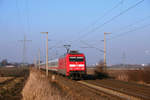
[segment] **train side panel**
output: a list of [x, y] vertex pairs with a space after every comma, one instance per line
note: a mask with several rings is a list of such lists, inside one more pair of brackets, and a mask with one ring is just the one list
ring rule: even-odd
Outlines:
[[58, 59], [54, 59], [56, 60], [52, 60], [48, 62], [48, 70], [57, 72], [58, 70]]
[[61, 57], [63, 58], [59, 58], [58, 63], [59, 63], [58, 66], [58, 73], [63, 74], [61, 75], [66, 75], [66, 70], [67, 72], [66, 67], [66, 57]]
[[[48, 61], [48, 70], [51, 71], [57, 72], [58, 70], [58, 59], [56, 59], [54, 60]], [[40, 68], [46, 70], [46, 64], [44, 63], [43, 62], [40, 66]]]

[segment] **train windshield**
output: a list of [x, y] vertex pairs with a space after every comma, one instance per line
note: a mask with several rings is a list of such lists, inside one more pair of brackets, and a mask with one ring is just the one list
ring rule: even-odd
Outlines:
[[69, 57], [69, 61], [72, 62], [83, 62], [84, 60], [84, 58], [82, 57]]

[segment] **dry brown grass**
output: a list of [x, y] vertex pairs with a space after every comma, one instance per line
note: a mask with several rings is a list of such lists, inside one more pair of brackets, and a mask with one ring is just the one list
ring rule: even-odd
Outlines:
[[0, 77], [0, 83], [2, 83], [6, 81], [14, 78], [15, 77]]
[[125, 81], [129, 81], [136, 82], [142, 84], [150, 84], [150, 73], [149, 75], [150, 71], [150, 69], [148, 66], [147, 68], [136, 70], [108, 70], [108, 72], [110, 76], [116, 78], [114, 79]]
[[[39, 71], [32, 69], [31, 70], [30, 75], [26, 84], [22, 92], [23, 97], [22, 100], [62, 100], [64, 99], [60, 96], [58, 91], [53, 86], [52, 88], [52, 83], [50, 83], [48, 79], [45, 75], [40, 73]], [[53, 84], [55, 84], [54, 82]]]
[[100, 61], [98, 65], [97, 65], [95, 70], [94, 73], [94, 74], [96, 77], [97, 78], [103, 79], [104, 78], [110, 78], [108, 75], [107, 71], [105, 71], [104, 67], [105, 69], [104, 62], [102, 61]]
[[25, 68], [16, 68], [18, 67], [11, 68], [7, 68], [3, 67], [5, 68], [0, 68], [0, 77], [1, 75], [0, 80], [0, 100], [20, 100], [22, 97], [21, 92], [24, 86], [26, 80], [29, 74], [29, 69], [24, 67]]
[[137, 70], [128, 71], [128, 73], [127, 73], [129, 77], [129, 81], [135, 81], [141, 83], [146, 83], [150, 84], [150, 68], [143, 68], [145, 69]]
[[[68, 79], [65, 77], [51, 73], [50, 72], [48, 77], [45, 76], [45, 72], [44, 71], [40, 71], [36, 69], [31, 69], [30, 71], [30, 75], [26, 84], [22, 92], [22, 96], [23, 96], [22, 100], [109, 100], [107, 96], [102, 93], [103, 94], [96, 93], [92, 91], [84, 86], [73, 80]], [[55, 80], [52, 80], [52, 76], [55, 75]]]

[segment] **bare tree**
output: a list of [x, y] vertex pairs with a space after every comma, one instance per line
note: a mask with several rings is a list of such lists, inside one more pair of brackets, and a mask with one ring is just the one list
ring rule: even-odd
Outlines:
[[108, 74], [106, 73], [104, 69], [105, 65], [103, 60], [100, 60], [98, 64], [97, 66], [96, 64], [95, 74], [97, 78], [108, 78]]
[[8, 63], [7, 59], [3, 59], [1, 62], [2, 67], [3, 66], [6, 66]]

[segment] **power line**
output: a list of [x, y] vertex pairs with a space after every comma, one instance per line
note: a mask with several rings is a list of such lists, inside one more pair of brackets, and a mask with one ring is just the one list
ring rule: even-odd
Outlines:
[[[59, 43], [62, 43], [62, 41], [57, 41], [54, 45], [49, 48], [50, 49], [63, 48], [65, 47], [61, 45], [64, 45]], [[57, 44], [58, 44], [58, 45], [57, 46]], [[59, 47], [59, 45], [60, 45], [60, 46]]]
[[123, 32], [109, 39], [110, 40], [114, 39], [118, 37], [120, 37], [124, 35], [127, 35], [128, 33], [136, 31], [147, 27], [150, 26], [150, 24], [146, 24], [146, 25], [141, 26], [134, 29], [130, 30], [126, 32]]
[[142, 0], [138, 2], [128, 8], [121, 12], [117, 15], [113, 16], [113, 17], [102, 24], [94, 28], [90, 31], [86, 33], [81, 36], [83, 38], [87, 37], [89, 34], [90, 33], [91, 33], [102, 27], [107, 24], [111, 22], [117, 18], [124, 14], [130, 10], [134, 8], [143, 2], [145, 1], [143, 0]]
[[[146, 25], [141, 26], [131, 30], [125, 32], [121, 32], [121, 33], [113, 37], [108, 39], [109, 40], [116, 39], [114, 38], [120, 37], [129, 33], [132, 32], [145, 28], [149, 26], [150, 26], [150, 24], [146, 24]], [[133, 23], [126, 26], [127, 27], [132, 26], [133, 26], [133, 25], [146, 20], [146, 19], [150, 18], [150, 16], [148, 16], [144, 18], [135, 22], [138, 22], [136, 23], [133, 24]], [[83, 43], [89, 46], [90, 48], [92, 46], [93, 48], [97, 48], [93, 46], [93, 45], [85, 43], [86, 42], [80, 41]], [[125, 28], [125, 27], [121, 27], [124, 28]], [[114, 33], [116, 32], [111, 32]], [[99, 48], [98, 47], [98, 49], [99, 49]]]
[[[133, 32], [147, 27], [150, 26], [150, 24], [146, 24], [146, 25], [141, 26], [134, 29], [133, 29], [126, 32], [123, 32], [117, 35], [115, 37], [109, 38], [108, 40], [116, 39], [115, 38], [120, 37], [120, 36], [127, 35], [127, 33]], [[82, 47], [82, 48], [94, 48], [100, 51], [103, 52], [101, 49], [98, 48], [83, 41], [79, 41], [85, 44], [85, 45], [87, 45], [88, 47]], [[144, 20], [150, 17], [150, 16], [146, 17], [141, 20], [140, 20], [136, 22], [139, 22]], [[133, 24], [130, 24], [130, 25], [133, 25]], [[126, 34], [125, 33], [126, 33]]]
[[80, 47], [83, 48], [94, 48], [99, 51], [102, 52], [104, 52], [104, 50], [98, 48], [85, 42], [83, 41], [79, 41], [82, 43], [86, 45], [87, 46], [89, 47]]
[[[149, 19], [150, 19], [150, 15], [148, 16], [147, 16], [141, 19], [136, 21], [133, 23], [132, 23], [118, 29], [122, 31], [122, 29], [127, 29], [125, 28], [131, 27], [138, 24], [139, 23], [140, 23]], [[133, 30], [133, 29], [126, 32], [122, 32], [119, 34], [127, 33], [131, 31], [132, 33]], [[113, 32], [111, 33], [115, 33], [117, 32]], [[146, 26], [148, 25], [143, 25]], [[139, 28], [141, 28], [140, 26]], [[136, 31], [136, 30], [135, 29], [135, 31]], [[114, 37], [113, 36], [113, 38], [114, 38]]]
[[[22, 0], [16, 0], [16, 5], [17, 13], [18, 19], [17, 17], [18, 22], [18, 26], [19, 24], [21, 28], [22, 26], [22, 30], [24, 33], [25, 29], [24, 26], [25, 28], [25, 25], [22, 20], [22, 15], [23, 17], [22, 12], [23, 12], [20, 7], [19, 5], [21, 5], [20, 3], [22, 3], [20, 1]], [[18, 27], [16, 23], [17, 29], [15, 30], [18, 30]], [[21, 7], [22, 7], [23, 6], [21, 6]]]
[[27, 41], [26, 36], [24, 36], [24, 40], [20, 40], [18, 41], [23, 42], [23, 60], [22, 58], [23, 62], [22, 60], [23, 64], [23, 66], [26, 62], [26, 42], [31, 42], [33, 40], [28, 40]]
[[[84, 29], [77, 33], [80, 34], [89, 29], [90, 29], [90, 27], [95, 25], [99, 22], [98, 21], [102, 19], [109, 14], [121, 4], [122, 4], [122, 0], [113, 7], [107, 11], [101, 16], [90, 24]], [[76, 40], [75, 38], [74, 42]]]
[[[129, 24], [125, 26], [118, 29], [122, 31], [122, 29], [125, 29], [129, 27], [131, 27], [138, 24], [137, 24], [147, 20], [150, 19], [150, 15], [143, 18], [134, 22], [134, 23]], [[126, 32], [123, 32], [121, 34], [126, 33]], [[116, 33], [116, 32], [112, 32], [112, 33]], [[129, 32], [132, 30], [129, 30]], [[133, 30], [133, 29], [132, 29]], [[117, 32], [118, 32], [118, 31]], [[128, 31], [127, 31], [128, 32]]]
[[24, 0], [26, 1], [26, 10], [27, 22], [27, 30], [30, 34], [31, 31], [31, 28], [29, 15], [29, 1], [28, 0]]
[[131, 27], [138, 24], [139, 23], [140, 23], [146, 20], [150, 19], [150, 15], [148, 16], [136, 21], [135, 22], [130, 24], [123, 27], [119, 28], [119, 30], [125, 29], [129, 27]]
[[121, 4], [122, 4], [122, 0], [113, 7], [107, 11], [101, 16], [90, 24], [82, 31], [78, 32], [80, 33], [85, 32], [83, 31], [87, 30], [92, 26], [93, 26], [98, 23], [98, 21], [102, 19], [109, 14]]
[[[20, 22], [20, 16], [21, 16], [19, 7], [19, 3], [18, 2], [20, 1], [16, 0], [16, 6], [18, 19]], [[20, 24], [20, 23], [19, 22], [19, 24]]]

